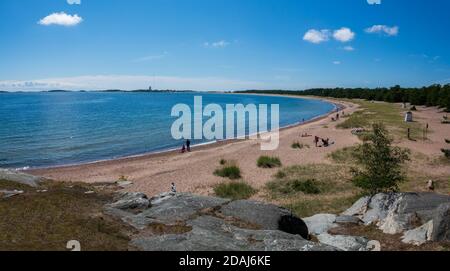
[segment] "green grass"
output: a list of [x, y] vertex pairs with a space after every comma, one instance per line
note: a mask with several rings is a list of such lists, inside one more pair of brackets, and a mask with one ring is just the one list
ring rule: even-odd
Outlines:
[[353, 205], [362, 195], [360, 194], [354, 194], [354, 195], [338, 197], [329, 199], [330, 198], [321, 198], [320, 200], [316, 198], [311, 199], [309, 198], [299, 198], [295, 200], [290, 203], [283, 204], [284, 207], [289, 209], [296, 215], [300, 217], [308, 217], [316, 214], [323, 213], [328, 213], [337, 214], [341, 213]]
[[254, 195], [257, 191], [252, 187], [246, 183], [244, 182], [240, 182], [235, 181], [231, 182], [218, 184], [214, 189], [215, 194], [220, 197], [235, 200], [247, 199]]
[[[0, 246], [0, 250], [12, 251], [25, 250], [48, 250], [67, 251], [66, 245], [69, 240], [80, 240], [82, 250], [127, 250], [131, 230], [120, 222], [102, 214], [103, 205], [113, 199], [113, 195], [103, 193], [85, 194], [86, 191], [95, 190], [92, 186], [82, 184], [53, 183], [45, 183], [42, 188], [28, 188], [24, 194], [5, 199], [0, 199]], [[43, 189], [45, 185], [46, 193], [37, 193], [38, 189]], [[1, 181], [3, 187], [7, 182]], [[20, 189], [20, 185], [15, 187]]]
[[269, 182], [266, 186], [270, 196], [274, 199], [281, 199], [287, 196], [297, 196], [299, 193], [316, 195], [319, 194], [332, 194], [338, 192], [355, 190], [352, 184], [348, 181], [350, 177], [347, 167], [334, 165], [320, 164], [309, 164], [311, 165], [294, 166], [283, 168], [274, 176], [275, 179]]
[[257, 166], [261, 168], [272, 168], [281, 167], [282, 164], [279, 158], [277, 157], [261, 156], [257, 161]]
[[356, 147], [352, 146], [353, 147], [346, 147], [342, 149], [337, 150], [328, 155], [328, 158], [332, 159], [335, 162], [341, 164], [351, 164], [355, 163], [354, 154]]
[[291, 145], [291, 148], [296, 149], [310, 148], [310, 146], [306, 144], [301, 143], [297, 141], [295, 142]]
[[241, 172], [240, 168], [236, 165], [229, 165], [225, 164], [224, 166], [214, 171], [214, 175], [225, 178], [228, 178], [232, 180], [240, 179], [241, 177]]
[[398, 104], [385, 103], [377, 102], [373, 103], [369, 101], [359, 100], [349, 100], [361, 106], [361, 110], [354, 113], [343, 122], [337, 125], [337, 128], [343, 129], [362, 128], [370, 129], [373, 123], [384, 123], [389, 129], [391, 133], [397, 137], [403, 138], [407, 138], [407, 129], [411, 128], [411, 137], [414, 139], [422, 139], [423, 135], [423, 128], [418, 122], [408, 123], [404, 122], [404, 110]]
[[295, 194], [299, 192], [302, 192], [306, 194], [318, 194], [321, 192], [315, 179], [309, 179], [307, 180], [289, 180], [282, 182], [278, 182], [274, 181], [267, 184], [267, 188], [274, 193], [281, 195], [288, 195]]

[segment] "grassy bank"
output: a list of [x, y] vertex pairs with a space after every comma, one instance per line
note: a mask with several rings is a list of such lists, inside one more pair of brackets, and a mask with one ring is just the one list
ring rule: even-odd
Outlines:
[[2, 180], [0, 184], [0, 189], [13, 189], [24, 190], [24, 194], [0, 200], [0, 250], [34, 250], [67, 251], [66, 245], [69, 240], [76, 240], [80, 242], [82, 250], [128, 250], [128, 235], [131, 229], [116, 221], [102, 214], [103, 205], [112, 199], [112, 194], [108, 192], [103, 192], [90, 185], [74, 183], [44, 183], [40, 188], [33, 188]]

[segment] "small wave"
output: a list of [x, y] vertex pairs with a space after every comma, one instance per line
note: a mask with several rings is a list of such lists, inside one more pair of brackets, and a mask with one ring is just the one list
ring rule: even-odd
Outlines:
[[14, 169], [17, 171], [23, 171], [31, 169], [30, 168], [30, 166], [26, 166], [24, 167]]

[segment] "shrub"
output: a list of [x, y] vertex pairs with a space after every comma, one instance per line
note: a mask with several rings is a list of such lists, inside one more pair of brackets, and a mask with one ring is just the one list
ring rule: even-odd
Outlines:
[[382, 192], [387, 192], [398, 191], [398, 184], [406, 179], [402, 170], [402, 166], [404, 162], [409, 160], [409, 151], [396, 147], [391, 146], [392, 142], [387, 131], [382, 124], [374, 124], [372, 133], [368, 136], [368, 140], [356, 148], [355, 155], [356, 162], [360, 165], [361, 169], [352, 169], [353, 177], [352, 181], [357, 187], [361, 188], [370, 194], [374, 194]]
[[244, 182], [230, 182], [226, 183], [222, 183], [216, 186], [214, 189], [215, 194], [220, 197], [235, 200], [247, 199], [249, 198], [257, 192], [253, 187]]
[[409, 109], [412, 111], [417, 111], [417, 110], [416, 106], [413, 106]]
[[450, 140], [449, 139], [445, 139], [445, 142], [448, 144], [450, 144]]
[[444, 153], [445, 157], [450, 159], [450, 149], [442, 149], [440, 150]]
[[227, 160], [223, 159], [220, 160], [220, 165], [225, 165], [227, 162]]
[[257, 164], [257, 166], [261, 168], [270, 168], [281, 167], [281, 162], [279, 158], [275, 157], [262, 156], [258, 159]]
[[216, 170], [214, 173], [214, 175], [221, 177], [228, 178], [232, 180], [239, 179], [241, 178], [241, 172], [239, 167], [235, 165], [228, 165]]

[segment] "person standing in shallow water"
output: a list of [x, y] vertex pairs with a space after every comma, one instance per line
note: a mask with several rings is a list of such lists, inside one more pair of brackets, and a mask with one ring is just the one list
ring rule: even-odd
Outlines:
[[187, 151], [190, 152], [191, 150], [191, 141], [188, 139], [186, 142]]

